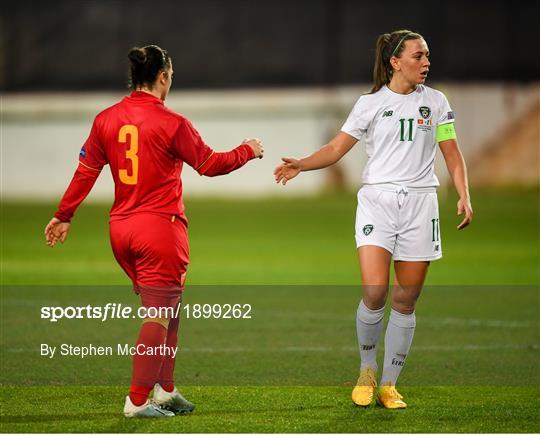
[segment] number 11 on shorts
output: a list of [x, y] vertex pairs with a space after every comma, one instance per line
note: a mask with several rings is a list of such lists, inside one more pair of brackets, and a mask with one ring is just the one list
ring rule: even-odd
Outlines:
[[439, 219], [437, 218], [435, 218], [431, 220], [432, 224], [432, 241], [434, 242], [438, 242], [439, 240]]

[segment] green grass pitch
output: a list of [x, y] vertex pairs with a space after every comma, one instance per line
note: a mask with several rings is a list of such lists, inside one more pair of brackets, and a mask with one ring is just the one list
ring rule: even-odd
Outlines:
[[38, 318], [42, 305], [77, 305], [116, 302], [137, 306], [137, 300], [127, 288], [129, 283], [112, 256], [108, 239], [107, 206], [84, 203], [74, 220], [68, 243], [51, 250], [44, 245], [42, 231], [56, 204], [2, 203], [1, 254], [1, 432], [488, 432], [539, 432], [540, 394], [539, 250], [539, 213], [538, 190], [473, 191], [475, 219], [470, 229], [456, 232], [455, 197], [451, 194], [441, 200], [441, 221], [444, 259], [431, 265], [428, 280], [417, 309], [417, 332], [399, 384], [410, 408], [393, 412], [375, 407], [357, 409], [350, 401], [350, 391], [357, 375], [357, 357], [354, 318], [360, 295], [359, 274], [354, 244], [355, 193], [314, 197], [253, 200], [193, 199], [186, 201], [190, 238], [191, 262], [184, 303], [251, 303], [252, 320], [182, 319], [176, 375], [184, 394], [198, 406], [192, 415], [149, 421], [124, 419], [121, 410], [129, 381], [130, 361], [129, 357], [47, 358], [39, 356], [39, 343], [109, 344], [134, 341], [139, 323], [134, 319], [99, 323], [92, 320], [61, 321], [54, 324]]

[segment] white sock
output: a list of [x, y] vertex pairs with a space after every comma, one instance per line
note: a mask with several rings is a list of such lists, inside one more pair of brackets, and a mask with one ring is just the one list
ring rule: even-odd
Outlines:
[[414, 334], [416, 324], [415, 313], [409, 314], [402, 314], [392, 309], [390, 315], [385, 336], [385, 344], [384, 367], [380, 385], [389, 384], [395, 385], [405, 362], [406, 357], [410, 349]]
[[376, 359], [377, 355], [377, 346], [384, 324], [383, 320], [384, 316], [384, 305], [381, 309], [373, 310], [369, 309], [361, 299], [357, 312], [356, 320], [358, 344], [360, 352], [361, 368], [370, 367], [376, 371], [378, 367]]

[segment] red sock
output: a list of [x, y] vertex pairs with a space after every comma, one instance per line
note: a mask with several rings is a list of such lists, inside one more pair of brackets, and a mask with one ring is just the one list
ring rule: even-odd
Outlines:
[[[131, 385], [130, 390], [130, 399], [134, 405], [139, 406], [145, 403], [152, 388], [158, 380], [163, 360], [163, 355], [143, 355], [135, 354], [133, 358], [133, 368]], [[161, 323], [153, 322], [144, 322], [141, 328], [137, 344], [137, 346], [141, 344], [147, 347], [157, 347], [164, 344], [167, 331]]]
[[151, 387], [143, 386], [131, 385], [130, 388], [129, 394], [131, 402], [136, 406], [140, 406], [144, 404], [147, 400], [149, 395], [152, 389]]
[[160, 383], [161, 387], [167, 392], [172, 393], [174, 389], [174, 383]]
[[[166, 355], [163, 361], [159, 378], [159, 383], [164, 390], [171, 393], [174, 389], [174, 380], [175, 358], [171, 355]], [[172, 318], [170, 320], [167, 332], [166, 344], [169, 348], [177, 346], [177, 339], [179, 323], [179, 318]]]

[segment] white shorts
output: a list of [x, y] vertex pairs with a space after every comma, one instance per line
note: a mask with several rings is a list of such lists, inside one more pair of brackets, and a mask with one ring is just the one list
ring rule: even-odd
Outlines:
[[432, 261], [442, 258], [442, 248], [440, 234], [437, 194], [435, 188], [414, 189], [392, 184], [382, 185], [363, 185], [358, 194], [358, 203], [355, 228], [356, 247], [371, 245], [379, 246], [389, 251], [392, 255], [394, 260], [403, 261]]

